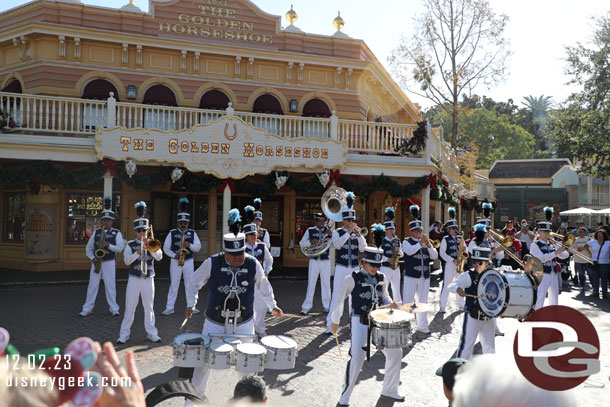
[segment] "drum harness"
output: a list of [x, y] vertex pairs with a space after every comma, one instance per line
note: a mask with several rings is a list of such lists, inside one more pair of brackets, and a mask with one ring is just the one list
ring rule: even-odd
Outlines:
[[[248, 271], [244, 269], [237, 269], [232, 266], [229, 270], [225, 269], [223, 271], [232, 274], [232, 278], [229, 293], [225, 299], [221, 316], [225, 318], [225, 334], [230, 333], [236, 334], [237, 326], [238, 321], [241, 317], [241, 302], [239, 296], [239, 287], [237, 281], [237, 276], [240, 274], [246, 274]], [[232, 326], [232, 332], [228, 332], [230, 326]]]
[[370, 287], [372, 296], [371, 301], [367, 307], [366, 311], [360, 315], [360, 321], [362, 324], [367, 326], [367, 345], [361, 348], [366, 351], [366, 360], [369, 361], [370, 359], [371, 339], [372, 331], [370, 313], [378, 308], [379, 303], [379, 299], [377, 295], [377, 286], [383, 284], [383, 281], [378, 284], [374, 284], [362, 283], [361, 285], [364, 287]]

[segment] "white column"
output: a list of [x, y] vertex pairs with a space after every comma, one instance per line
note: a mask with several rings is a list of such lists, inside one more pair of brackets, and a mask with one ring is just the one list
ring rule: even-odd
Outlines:
[[336, 111], [333, 110], [330, 119], [330, 139], [338, 141], [338, 118], [336, 114]]
[[116, 100], [114, 97], [114, 92], [110, 92], [109, 94], [109, 98], [107, 100], [107, 124], [108, 128], [111, 128], [116, 126]]
[[443, 205], [441, 201], [437, 200], [436, 202], [435, 200], [435, 213], [434, 220], [438, 220], [442, 223], [444, 222], [443, 211]]
[[587, 178], [587, 204], [590, 205], [592, 204], [593, 191], [592, 178], [593, 177], [589, 176]]
[[223, 226], [222, 224], [223, 235], [229, 233], [228, 224], [228, 214], [231, 209], [231, 188], [226, 184], [223, 194], [223, 211], [222, 218]]
[[424, 234], [429, 234], [430, 218], [430, 191], [429, 187], [422, 189], [422, 195], [421, 200], [422, 204], [421, 213], [421, 218]]
[[110, 171], [105, 171], [107, 172], [103, 175], [104, 183], [104, 188], [103, 195], [104, 197], [108, 196], [112, 196], [112, 187], [113, 177], [110, 173]]

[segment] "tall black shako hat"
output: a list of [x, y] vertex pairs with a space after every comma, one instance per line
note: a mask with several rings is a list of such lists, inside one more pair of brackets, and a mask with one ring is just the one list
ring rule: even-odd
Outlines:
[[136, 232], [138, 232], [149, 229], [149, 220], [146, 218], [144, 218], [147, 209], [147, 205], [143, 200], [135, 204], [136, 214], [138, 218], [134, 220], [134, 228]]
[[245, 235], [252, 234], [257, 234], [257, 226], [254, 222], [255, 215], [255, 208], [249, 205], [244, 208], [244, 212], [243, 221], [244, 225], [243, 228], [243, 232]]
[[112, 196], [105, 196], [104, 199], [104, 209], [102, 212], [101, 220], [107, 219], [112, 220], [116, 219], [115, 218], [115, 212], [112, 211]]
[[445, 227], [448, 228], [452, 228], [452, 227], [456, 228], [458, 227], [458, 223], [456, 219], [456, 210], [453, 206], [448, 209], [449, 218], [451, 218], [445, 223]]
[[342, 219], [345, 220], [355, 220], [356, 216], [355, 209], [354, 211], [353, 207], [355, 200], [355, 196], [353, 192], [347, 192], [346, 197], [346, 204], [342, 209]]
[[552, 221], [554, 210], [552, 207], [544, 207], [543, 212], [544, 210], [546, 221], [542, 221], [538, 222], [537, 227], [538, 231], [548, 231], [548, 232], [552, 231]]
[[383, 256], [383, 251], [381, 248], [382, 243], [385, 236], [385, 227], [381, 224], [373, 224], [371, 227], [373, 234], [373, 238], [374, 246], [369, 246], [365, 247], [364, 252], [364, 261], [372, 265], [379, 266], [381, 265]]
[[257, 198], [253, 200], [254, 211], [254, 220], [258, 220], [262, 221], [263, 219], [263, 217], [261, 209], [262, 205], [262, 201], [261, 198]]
[[393, 207], [387, 207], [386, 206], [384, 215], [385, 219], [384, 225], [385, 229], [395, 229], [395, 225], [394, 221], [395, 215], [395, 211]]
[[421, 229], [423, 229], [422, 224], [420, 220], [420, 207], [417, 205], [411, 205], [409, 209], [414, 219], [414, 220], [409, 223], [409, 227], [411, 231]]
[[189, 201], [186, 197], [184, 197], [179, 200], [179, 211], [180, 211], [177, 216], [177, 218], [178, 222], [190, 222], [190, 215], [191, 214], [187, 213]]
[[240, 233], [241, 227], [241, 217], [238, 209], [234, 208], [229, 211], [228, 218], [228, 222], [229, 232], [223, 236], [223, 241], [224, 251], [232, 254], [233, 255], [238, 255], [244, 253], [245, 243], [245, 235], [242, 233]]

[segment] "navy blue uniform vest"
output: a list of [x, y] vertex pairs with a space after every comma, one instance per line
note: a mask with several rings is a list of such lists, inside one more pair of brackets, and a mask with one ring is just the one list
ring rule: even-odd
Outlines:
[[[387, 237], [385, 237], [382, 243], [381, 249], [383, 250], [383, 256], [384, 256], [390, 259], [392, 258], [394, 251], [394, 240], [399, 239], [396, 237], [390, 239]], [[382, 266], [388, 267], [392, 267], [388, 261], [383, 261]], [[400, 245], [400, 240], [399, 243]]]
[[384, 279], [384, 275], [378, 272], [373, 276], [369, 275], [365, 270], [360, 270], [357, 272], [353, 272], [351, 276], [354, 279], [355, 285], [351, 295], [352, 313], [358, 316], [367, 311], [367, 309], [373, 300], [372, 295], [372, 288], [363, 284], [369, 284], [374, 286], [379, 304], [383, 304], [383, 294], [382, 285]]
[[267, 233], [268, 233], [267, 229], [263, 228], [260, 228], [260, 236], [258, 238], [259, 240], [264, 241], [264, 239]]
[[[151, 254], [147, 249], [146, 252], [147, 274], [145, 277], [142, 273], [141, 268], [141, 258], [139, 257], [132, 263], [130, 265], [130, 269], [129, 274], [138, 277], [143, 277], [145, 278], [154, 277], [154, 259]], [[127, 243], [131, 249], [133, 253], [136, 253], [141, 246], [140, 242], [136, 240], [132, 240]]]
[[260, 242], [254, 245], [253, 249], [252, 249], [246, 245], [245, 248], [246, 253], [250, 254], [251, 255], [257, 259], [261, 265], [263, 267], [265, 254], [264, 250], [266, 246], [264, 243]]
[[[416, 278], [424, 277], [426, 278], [430, 278], [429, 264], [430, 260], [429, 252], [427, 247], [423, 246], [422, 248], [413, 255], [406, 255], [405, 253], [404, 272], [405, 276]], [[419, 242], [417, 241], [410, 237], [411, 238], [406, 239], [411, 245], [415, 245]]]
[[[477, 298], [469, 296], [465, 296], [465, 311], [469, 313], [471, 317], [476, 319], [483, 320], [487, 320], [490, 318], [481, 312], [478, 302]], [[463, 291], [467, 294], [477, 296], [477, 291], [478, 283], [481, 273], [479, 273], [473, 269], [468, 270], [471, 281], [471, 285]]]
[[[328, 229], [324, 225], [320, 231], [315, 227], [309, 227], [306, 232], [310, 241], [315, 239], [320, 240], [327, 236], [326, 233]], [[310, 259], [317, 260], [329, 260], [329, 248], [319, 256], [315, 257], [311, 257]]]
[[223, 311], [225, 300], [229, 294], [233, 275], [232, 270], [237, 273], [238, 296], [240, 301], [241, 315], [237, 323], [245, 322], [251, 319], [253, 315], [253, 307], [255, 287], [256, 265], [256, 259], [250, 256], [246, 256], [243, 265], [235, 269], [228, 265], [223, 253], [218, 253], [211, 257], [212, 264], [211, 267], [210, 277], [207, 283], [208, 289], [206, 313], [206, 318], [224, 325], [225, 320], [220, 313]]
[[459, 243], [462, 237], [458, 236], [453, 237], [449, 235], [446, 235], [443, 239], [445, 240], [446, 244], [446, 254], [455, 259], [458, 259]]
[[[182, 235], [181, 231], [177, 229], [172, 229], [169, 233], [171, 237], [171, 244], [170, 249], [177, 254], [179, 253], [181, 243]], [[185, 232], [185, 242], [189, 242], [190, 244], [194, 244], [194, 239], [195, 231], [191, 229], [187, 229]], [[185, 260], [189, 260], [189, 259], [193, 258], [193, 253], [190, 248], [186, 248], [187, 252], [185, 256]]]
[[[352, 268], [359, 267], [359, 248], [358, 239], [353, 233], [341, 248], [336, 251], [336, 264], [343, 266], [347, 268]], [[345, 228], [341, 228], [336, 230], [340, 237], [348, 233]]]
[[[555, 248], [552, 244], [548, 243], [544, 243], [540, 240], [539, 240], [532, 244], [534, 244], [538, 246], [540, 250], [543, 254], [551, 253], [555, 253]], [[555, 261], [554, 259], [546, 263], [543, 263], [543, 272], [546, 273], [550, 273], [555, 270]]]
[[[104, 240], [108, 243], [112, 245], [116, 245], [116, 237], [119, 231], [118, 229], [112, 228], [109, 230], [104, 232]], [[108, 248], [104, 248], [105, 254], [101, 261], [115, 260], [116, 256], [116, 253], [112, 251]], [[97, 228], [94, 233], [94, 252], [99, 249], [100, 243], [100, 236], [101, 228]]]

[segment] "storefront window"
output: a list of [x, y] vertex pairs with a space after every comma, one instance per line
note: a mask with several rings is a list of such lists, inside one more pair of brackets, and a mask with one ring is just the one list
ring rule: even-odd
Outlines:
[[15, 192], [13, 193], [5, 193], [4, 210], [3, 242], [23, 243], [24, 238], [25, 216], [25, 192]]
[[296, 224], [295, 226], [296, 236], [295, 246], [299, 243], [307, 229], [315, 224], [314, 218], [315, 214], [322, 211], [319, 199], [313, 199], [309, 200], [301, 199], [296, 200], [296, 214], [295, 218]]
[[[102, 194], [78, 193], [69, 193], [67, 198], [67, 221], [66, 244], [86, 244], [94, 230], [101, 225], [100, 218], [104, 205]], [[115, 227], [120, 224], [119, 212], [120, 206], [120, 196], [114, 196], [112, 210], [117, 214], [114, 223]]]

